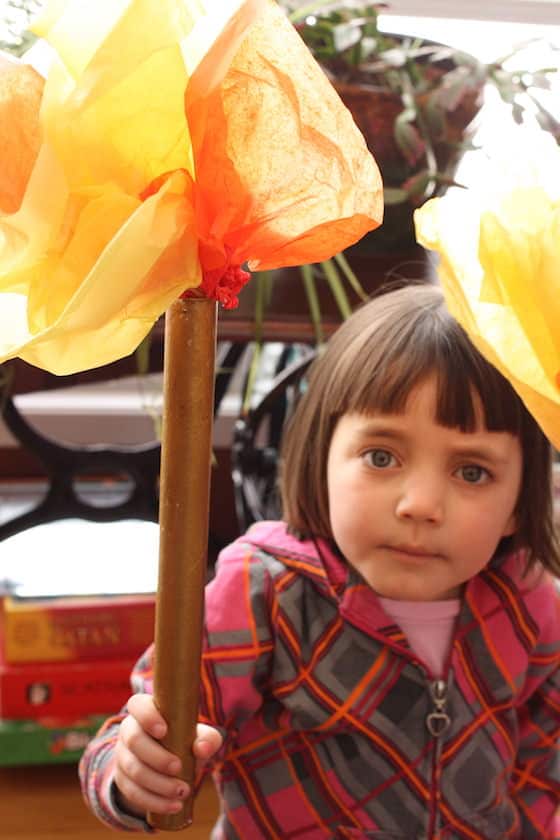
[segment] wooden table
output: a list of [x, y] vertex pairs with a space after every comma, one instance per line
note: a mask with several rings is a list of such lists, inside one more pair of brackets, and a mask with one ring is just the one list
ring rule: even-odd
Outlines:
[[[0, 768], [0, 837], [4, 840], [101, 840], [124, 835], [107, 828], [91, 815], [83, 803], [75, 765], [50, 765], [35, 767]], [[217, 815], [217, 799], [211, 782], [207, 782], [203, 788], [197, 800], [195, 811], [195, 824], [188, 829], [158, 836], [188, 840], [207, 840]]]

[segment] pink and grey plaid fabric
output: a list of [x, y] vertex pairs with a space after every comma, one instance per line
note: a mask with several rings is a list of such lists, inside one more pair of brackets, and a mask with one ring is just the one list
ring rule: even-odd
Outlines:
[[[393, 840], [558, 840], [560, 827], [556, 813], [560, 803], [560, 602], [555, 584], [547, 576], [530, 581], [521, 578], [522, 556], [501, 557], [467, 585], [445, 680], [438, 683], [411, 650], [402, 631], [385, 615], [374, 592], [321, 541], [300, 542], [286, 533], [283, 523], [260, 523], [221, 554], [215, 579], [207, 588], [205, 648], [202, 673], [202, 718], [227, 732], [226, 743], [214, 770], [225, 808], [213, 835], [216, 840], [324, 840], [328, 838], [375, 838]], [[120, 813], [111, 794], [111, 756], [120, 717], [110, 720], [87, 750], [80, 766], [84, 793], [92, 809], [109, 824], [126, 830], [149, 831], [148, 825]], [[134, 690], [151, 690], [151, 649], [135, 667]]]

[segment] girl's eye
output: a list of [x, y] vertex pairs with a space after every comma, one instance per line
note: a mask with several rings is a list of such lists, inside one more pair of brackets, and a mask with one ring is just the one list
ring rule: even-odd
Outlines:
[[380, 469], [386, 468], [394, 465], [395, 459], [391, 453], [383, 449], [373, 449], [364, 453], [364, 457], [369, 466], [371, 466]]
[[459, 468], [458, 472], [461, 478], [468, 483], [475, 484], [480, 484], [485, 483], [489, 480], [490, 475], [486, 469], [480, 466], [474, 464], [470, 464]]

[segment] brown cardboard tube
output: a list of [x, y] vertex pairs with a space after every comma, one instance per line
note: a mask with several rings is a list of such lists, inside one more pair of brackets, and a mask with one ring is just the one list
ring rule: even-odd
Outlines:
[[[181, 777], [193, 787], [195, 764], [192, 749], [198, 718], [204, 586], [206, 581], [215, 363], [217, 303], [201, 297], [175, 300], [166, 314], [164, 358], [164, 406], [162, 432], [162, 459], [160, 481], [160, 550], [155, 635], [154, 699], [168, 725], [168, 733], [163, 742], [166, 747], [181, 758], [182, 766]], [[181, 812], [170, 815], [148, 814], [148, 821], [155, 828], [172, 832], [192, 824], [192, 797], [188, 798]]]

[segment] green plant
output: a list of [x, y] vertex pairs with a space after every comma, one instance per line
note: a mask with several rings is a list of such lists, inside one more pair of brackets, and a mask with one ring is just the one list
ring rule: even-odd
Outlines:
[[491, 84], [511, 107], [514, 120], [521, 123], [527, 110], [532, 112], [541, 126], [560, 142], [560, 124], [541, 102], [535, 91], [550, 88], [551, 79], [558, 67], [543, 67], [536, 71], [508, 70], [507, 64], [513, 53], [487, 64], [460, 50], [419, 39], [384, 33], [378, 28], [378, 16], [384, 4], [367, 0], [320, 0], [304, 7], [296, 0], [281, 0], [300, 34], [352, 112], [381, 168], [385, 184], [385, 202], [388, 206], [405, 202], [417, 206], [439, 190], [455, 183], [453, 174], [456, 163], [464, 150], [472, 147], [466, 128], [478, 111], [484, 86]]
[[28, 30], [31, 19], [36, 16], [44, 4], [44, 0], [3, 0], [0, 19], [0, 50], [6, 51], [18, 56], [22, 55], [32, 44], [36, 40], [36, 36]]
[[[433, 195], [457, 183], [454, 176], [456, 165], [465, 151], [473, 148], [469, 127], [480, 108], [484, 86], [492, 85], [508, 105], [516, 122], [521, 123], [527, 111], [533, 113], [540, 125], [560, 142], [560, 124], [539, 100], [539, 91], [549, 89], [556, 66], [531, 71], [506, 69], [512, 53], [490, 63], [484, 63], [461, 50], [420, 39], [385, 33], [378, 28], [378, 16], [384, 5], [370, 0], [320, 0], [304, 5], [300, 0], [280, 0], [293, 23], [351, 111], [380, 167], [384, 182], [385, 220], [381, 228], [365, 238], [359, 247], [365, 252], [406, 249], [414, 244], [413, 210]], [[355, 304], [367, 297], [344, 254], [322, 264], [299, 267], [317, 344], [323, 343], [321, 305], [322, 293], [325, 289], [334, 296], [341, 316], [345, 319]], [[260, 341], [268, 294], [274, 277], [262, 278], [263, 288], [255, 314], [255, 340]]]

